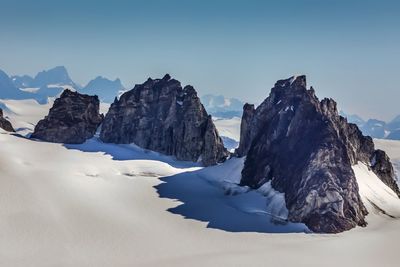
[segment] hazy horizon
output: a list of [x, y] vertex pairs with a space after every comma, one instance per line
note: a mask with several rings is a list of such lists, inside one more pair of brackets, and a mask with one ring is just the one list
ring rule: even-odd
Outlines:
[[61, 65], [67, 68], [73, 81], [83, 84], [100, 75], [113, 80], [118, 77], [128, 89], [150, 77], [157, 78], [167, 73], [185, 84], [192, 84], [200, 94], [221, 94], [228, 97], [235, 97], [248, 102], [259, 103], [266, 97], [276, 81], [297, 74], [307, 74], [308, 86], [313, 86], [319, 98], [332, 97], [338, 102], [339, 108], [350, 114], [357, 114], [364, 118], [390, 120], [400, 113], [398, 102], [400, 93], [396, 78], [400, 67], [400, 54], [398, 50], [400, 43], [400, 4], [395, 1], [350, 1], [334, 0], [320, 1], [314, 0], [292, 1], [209, 1], [187, 2], [178, 0], [168, 1], [84, 1], [1, 1], [0, 18], [1, 39], [0, 46], [0, 68], [10, 75], [25, 74], [33, 76], [39, 71]]

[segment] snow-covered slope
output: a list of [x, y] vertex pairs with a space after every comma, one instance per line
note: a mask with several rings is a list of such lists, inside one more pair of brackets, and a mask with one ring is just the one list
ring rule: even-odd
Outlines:
[[35, 126], [39, 120], [43, 118], [47, 115], [49, 110], [53, 103], [54, 99], [50, 99], [47, 104], [42, 105], [38, 104], [35, 100], [31, 99], [23, 100], [0, 100], [0, 104], [4, 109], [4, 114], [8, 117], [14, 128], [20, 135], [26, 136], [32, 132]]
[[[232, 159], [221, 165], [208, 168], [202, 168], [193, 163], [183, 162], [129, 145], [103, 144], [95, 138], [81, 145], [63, 145], [34, 141], [1, 131], [0, 139], [0, 266], [189, 266], [263, 266], [267, 265], [294, 266], [397, 266], [400, 222], [387, 216], [368, 217], [369, 226], [337, 235], [325, 235], [303, 234], [307, 229], [301, 224], [286, 223], [282, 194], [267, 186], [255, 192], [237, 186], [244, 159]], [[33, 125], [47, 113], [49, 107], [28, 101], [5, 101], [7, 116], [17, 125]], [[32, 129], [28, 127], [20, 130], [18, 126], [18, 131], [25, 134]]]
[[229, 119], [223, 118], [213, 118], [214, 123], [223, 141], [225, 146], [228, 150], [232, 152], [238, 147], [240, 138], [240, 127], [241, 119], [238, 117], [234, 117]]
[[[400, 218], [400, 200], [393, 190], [383, 183], [364, 163], [359, 163], [352, 168], [355, 174], [359, 188], [360, 195], [363, 202], [370, 214], [369, 216], [379, 214], [388, 216], [392, 218]], [[367, 218], [367, 221], [371, 218]]]

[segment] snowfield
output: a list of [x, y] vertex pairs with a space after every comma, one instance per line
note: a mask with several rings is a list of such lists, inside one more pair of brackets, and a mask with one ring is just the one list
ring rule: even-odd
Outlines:
[[[27, 139], [37, 121], [46, 115], [51, 104], [41, 105], [29, 100], [17, 101], [6, 100], [0, 103], [9, 119], [17, 130], [17, 135], [0, 131], [0, 266], [274, 266], [398, 266], [398, 241], [400, 237], [400, 219], [400, 202], [387, 187], [362, 164], [353, 167], [359, 184], [361, 196], [370, 212], [367, 218], [369, 225], [365, 228], [358, 228], [338, 235], [322, 235], [309, 233], [307, 227], [302, 224], [289, 223], [285, 220], [287, 215], [283, 194], [276, 191], [267, 184], [256, 191], [237, 186], [244, 159], [234, 158], [221, 165], [203, 168], [194, 163], [184, 162], [130, 145], [105, 144], [94, 138], [81, 145], [54, 144]], [[391, 141], [390, 146], [378, 140], [377, 145], [386, 149], [391, 158], [400, 158], [400, 142]], [[230, 128], [233, 123], [227, 123], [227, 129], [219, 122], [218, 130], [237, 138], [237, 130]], [[103, 113], [107, 110], [107, 106], [102, 106]]]
[[237, 141], [241, 140], [240, 139], [240, 128], [241, 118], [235, 117], [230, 119], [214, 118], [214, 123], [216, 126], [221, 136], [225, 136]]

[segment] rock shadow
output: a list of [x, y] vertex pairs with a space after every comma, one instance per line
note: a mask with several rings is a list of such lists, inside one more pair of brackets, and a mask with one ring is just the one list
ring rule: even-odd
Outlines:
[[106, 155], [110, 155], [113, 160], [123, 161], [128, 160], [151, 160], [160, 161], [165, 163], [173, 167], [178, 168], [183, 168], [198, 167], [202, 166], [198, 163], [183, 161], [178, 161], [172, 156], [163, 155], [159, 153], [141, 148], [135, 145], [131, 144], [120, 144], [104, 143], [97, 137], [88, 140], [82, 144], [64, 144], [62, 145], [68, 149], [78, 150], [83, 152], [102, 153]]
[[202, 177], [202, 170], [199, 171], [187, 172], [167, 177], [161, 178], [162, 183], [154, 187], [160, 197], [176, 200], [183, 203], [175, 207], [169, 209], [166, 211], [182, 216], [186, 219], [192, 219], [208, 223], [206, 227], [231, 232], [283, 233], [308, 233], [310, 232], [304, 224], [285, 222], [274, 220], [274, 217], [264, 211], [266, 200], [262, 195], [254, 191], [249, 192], [236, 195], [226, 195], [222, 187]]

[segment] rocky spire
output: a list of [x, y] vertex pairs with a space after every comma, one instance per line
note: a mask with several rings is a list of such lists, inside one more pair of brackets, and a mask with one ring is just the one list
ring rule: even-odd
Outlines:
[[210, 116], [206, 112], [195, 90], [192, 86], [181, 87], [180, 81], [173, 79], [167, 74], [161, 79], [149, 79], [144, 83], [136, 86], [131, 90], [124, 93], [119, 100], [114, 101], [105, 117], [100, 136], [102, 141], [110, 143], [134, 143], [143, 148], [153, 150], [168, 155], [174, 155], [178, 160], [200, 161], [205, 165], [212, 165], [225, 160], [228, 154]]
[[4, 129], [4, 130], [9, 132], [13, 132], [15, 131], [13, 127], [12, 126], [12, 125], [8, 120], [3, 117], [3, 111], [4, 110], [0, 109], [0, 128]]
[[251, 129], [252, 120], [253, 120], [255, 112], [255, 108], [253, 104], [248, 104], [247, 102], [243, 107], [243, 111], [240, 130], [241, 136], [240, 134], [240, 139], [239, 146], [236, 150], [236, 154], [241, 157], [242, 156], [246, 155], [249, 149], [251, 142], [252, 138], [253, 139], [252, 135], [255, 131]]
[[268, 98], [255, 110], [249, 105], [245, 106], [241, 128], [241, 141], [237, 153], [240, 157], [247, 155], [242, 173], [241, 184], [256, 188], [270, 181], [273, 188], [285, 194], [285, 200], [289, 213], [288, 220], [295, 222], [303, 222], [312, 230], [316, 232], [338, 232], [351, 229], [357, 225], [363, 226], [367, 224], [364, 219], [367, 211], [362, 202], [358, 190], [358, 185], [351, 166], [360, 161], [370, 166], [381, 180], [399, 194], [399, 190], [394, 180], [393, 168], [386, 154], [382, 151], [375, 151], [372, 138], [363, 136], [356, 125], [348, 123], [346, 119], [338, 115], [336, 102], [331, 99], [318, 100], [313, 89], [307, 90], [305, 75], [278, 81], [272, 89]]
[[38, 122], [31, 137], [34, 138], [50, 142], [63, 143], [83, 143], [88, 139], [93, 137], [98, 127], [102, 121], [103, 116], [99, 114], [99, 101], [97, 96], [84, 95], [67, 89], [61, 95], [54, 103], [48, 114], [45, 118]]

